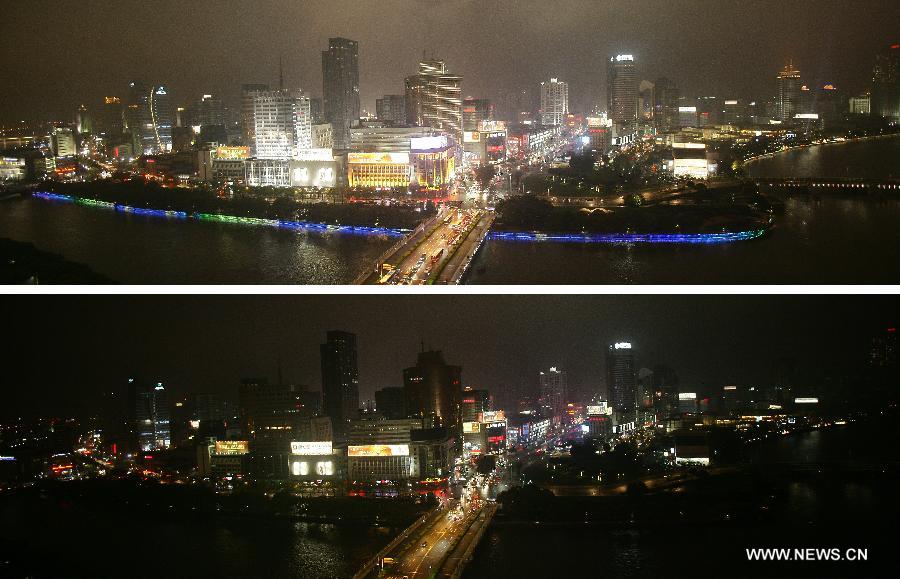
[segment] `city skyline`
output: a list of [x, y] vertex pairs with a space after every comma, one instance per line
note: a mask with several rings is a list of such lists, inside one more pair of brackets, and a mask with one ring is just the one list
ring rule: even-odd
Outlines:
[[[862, 367], [873, 337], [895, 324], [898, 311], [892, 298], [848, 298], [835, 305], [826, 297], [805, 298], [733, 296], [698, 297], [610, 296], [459, 296], [440, 298], [385, 296], [302, 297], [272, 296], [143, 298], [140, 310], [127, 310], [128, 298], [79, 298], [84, 305], [73, 312], [71, 298], [45, 299], [41, 310], [4, 305], [5, 314], [23, 333], [15, 348], [4, 380], [13, 402], [8, 408], [28, 413], [39, 395], [43, 408], [84, 409], [103, 389], [121, 387], [132, 376], [163, 382], [174, 395], [209, 392], [232, 396], [242, 378], [266, 377], [319, 390], [321, 382], [319, 348], [328, 331], [339, 330], [356, 333], [359, 353], [359, 401], [374, 399], [374, 390], [403, 384], [403, 369], [413, 365], [421, 348], [443, 351], [447, 362], [462, 366], [463, 385], [486, 389], [496, 396], [508, 397], [524, 388], [536, 391], [540, 371], [555, 365], [567, 372], [571, 391], [606, 396], [604, 355], [609, 344], [626, 340], [633, 343], [637, 369], [661, 364], [674, 368], [683, 387], [694, 392], [728, 383], [751, 385], [772, 382], [778, 359], [793, 358], [804, 384], [849, 374]], [[52, 347], [34, 347], [39, 333], [51, 322], [63, 329]], [[112, 319], [96, 319], [97, 311], [118, 312]], [[859, 321], [848, 329], [842, 319], [851, 314]], [[54, 365], [40, 362], [53, 351]], [[90, 363], [100, 351], [104, 364]], [[463, 325], [459, 312], [471, 312]]]
[[[258, 18], [247, 19], [237, 3], [217, 4], [215, 11], [202, 11], [210, 25], [197, 28], [182, 19], [174, 3], [155, 3], [152, 8], [120, 1], [116, 10], [59, 2], [35, 15], [33, 7], [11, 6], [6, 18], [10, 32], [0, 39], [0, 46], [8, 57], [0, 70], [12, 77], [9, 67], [29, 49], [33, 22], [39, 22], [63, 44], [78, 45], [79, 62], [60, 67], [56, 61], [29, 59], [34, 73], [22, 77], [8, 90], [0, 122], [69, 119], [78, 105], [100, 103], [105, 95], [123, 96], [126, 80], [138, 78], [172, 87], [178, 103], [192, 102], [203, 94], [215, 93], [235, 107], [241, 84], [256, 82], [278, 83], [280, 58], [284, 60], [285, 84], [321, 97], [322, 75], [319, 53], [328, 47], [328, 37], [344, 36], [359, 42], [361, 107], [373, 113], [377, 97], [401, 92], [404, 78], [414, 73], [421, 56], [445, 59], [449, 68], [463, 77], [463, 95], [502, 101], [503, 97], [553, 76], [570, 83], [573, 109], [585, 111], [605, 99], [605, 62], [611, 54], [635, 54], [639, 78], [652, 80], [663, 75], [675, 79], [685, 95], [717, 94], [724, 97], [765, 98], [775, 91], [775, 74], [790, 60], [802, 72], [805, 83], [832, 82], [850, 94], [865, 90], [871, 82], [875, 53], [895, 41], [891, 14], [900, 8], [857, 11], [853, 20], [830, 17], [845, 6], [837, 2], [798, 2], [786, 7], [774, 2], [724, 9], [703, 0], [684, 7], [666, 4], [634, 14], [623, 2], [593, 3], [574, 0], [554, 11], [554, 19], [533, 17], [544, 10], [540, 3], [459, 3], [425, 9], [419, 2], [395, 0], [379, 4], [380, 10], [355, 4], [262, 2], [255, 5]], [[457, 43], [432, 34], [435, 28], [465, 31], [476, 41]], [[67, 32], [62, 15], [73, 9], [81, 13], [80, 27]], [[694, 27], [705, 35], [695, 43], [685, 42], [685, 33]], [[584, 52], [546, 50], [549, 46], [585, 46]], [[418, 15], [409, 31], [408, 19], [391, 16], [412, 12]], [[109, 48], [125, 43], [134, 50], [114, 52]], [[88, 45], [84, 39], [95, 36], [102, 40]], [[767, 51], [758, 52], [762, 37]]]

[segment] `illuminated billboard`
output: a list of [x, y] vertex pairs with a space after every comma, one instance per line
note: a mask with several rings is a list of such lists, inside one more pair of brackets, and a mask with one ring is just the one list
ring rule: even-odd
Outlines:
[[623, 342], [619, 343], [615, 343], [613, 347], [617, 350], [622, 349], [631, 349], [632, 347], [631, 343]]
[[794, 403], [797, 404], [818, 404], [820, 399], [813, 397], [808, 397], [806, 398], [795, 398]]
[[248, 441], [217, 441], [215, 444], [215, 455], [241, 455], [249, 453], [249, 445]]
[[409, 445], [374, 445], [352, 446], [348, 446], [348, 457], [379, 457], [402, 456], [409, 456]]
[[610, 409], [605, 402], [598, 405], [589, 405], [585, 408], [588, 415], [605, 415], [610, 413]]
[[332, 454], [333, 450], [331, 441], [326, 441], [324, 442], [318, 441], [316, 442], [291, 442], [291, 453], [295, 455], [309, 456], [328, 455]]
[[294, 159], [300, 161], [334, 161], [333, 150], [329, 148], [311, 148], [309, 149], [303, 149], [298, 151]]
[[335, 471], [333, 461], [329, 460], [324, 460], [315, 462], [304, 460], [294, 460], [291, 464], [291, 471], [294, 476], [333, 476]]
[[336, 186], [337, 168], [337, 163], [332, 160], [292, 160], [290, 163], [290, 185], [296, 187], [324, 187], [328, 188]]
[[220, 146], [215, 151], [215, 158], [219, 160], [244, 160], [250, 158], [250, 148], [243, 146]]
[[480, 413], [480, 422], [489, 422], [502, 421], [506, 420], [505, 411], [501, 410], [496, 411], [488, 411]]
[[481, 141], [481, 133], [476, 131], [464, 131], [463, 137], [464, 143], [477, 143]]
[[479, 433], [481, 425], [479, 422], [463, 422], [463, 432], [466, 434], [470, 434]]
[[380, 164], [384, 165], [391, 164], [410, 164], [409, 153], [348, 153], [348, 164]]
[[685, 393], [679, 393], [679, 400], [696, 400], [697, 396], [696, 393], [691, 392], [687, 392]]
[[447, 146], [448, 142], [446, 136], [432, 136], [428, 137], [412, 137], [410, 143], [410, 149], [413, 151], [425, 151], [441, 149]]
[[478, 132], [493, 133], [504, 132], [508, 129], [505, 121], [482, 120], [478, 122]]
[[735, 391], [737, 390], [737, 386], [724, 386], [724, 390], [727, 391]]

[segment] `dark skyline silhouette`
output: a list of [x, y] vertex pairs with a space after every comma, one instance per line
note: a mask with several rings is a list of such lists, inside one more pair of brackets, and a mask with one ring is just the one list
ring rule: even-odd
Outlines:
[[514, 387], [536, 385], [539, 371], [555, 365], [568, 371], [570, 385], [581, 392], [604, 393], [604, 347], [613, 341], [633, 342], [639, 368], [665, 364], [675, 369], [687, 391], [726, 384], [760, 385], [772, 383], [779, 359], [793, 358], [801, 383], [818, 386], [823, 377], [851, 374], [863, 368], [873, 336], [897, 322], [898, 304], [894, 296], [508, 296], [500, 295], [440, 296], [103, 296], [91, 296], [8, 296], [0, 307], [10, 337], [4, 351], [2, 415], [73, 413], [89, 408], [104, 389], [123, 388], [129, 375], [163, 381], [173, 394], [215, 392], [234, 397], [241, 377], [266, 377], [276, 382], [280, 358], [285, 381], [318, 390], [321, 384], [319, 350], [327, 330], [338, 329], [358, 334], [360, 400], [372, 399], [375, 389], [402, 385], [402, 369], [413, 365], [422, 346], [442, 350], [448, 363], [463, 366], [463, 385], [486, 388], [500, 397]]
[[889, 0], [819, 0], [732, 2], [705, 0], [649, 0], [640, 4], [623, 0], [574, 0], [544, 1], [450, 0], [439, 3], [422, 0], [256, 0], [252, 2], [229, 0], [83, 2], [60, 0], [50, 3], [15, 2], [5, 7], [0, 45], [0, 75], [6, 80], [0, 107], [0, 123], [71, 118], [78, 103], [96, 108], [104, 95], [126, 96], [127, 82], [135, 78], [171, 87], [174, 105], [186, 105], [211, 92], [235, 106], [242, 83], [278, 83], [279, 59], [283, 54], [286, 84], [322, 95], [321, 56], [329, 37], [343, 36], [360, 41], [361, 105], [373, 113], [376, 97], [403, 92], [403, 78], [414, 73], [423, 53], [446, 60], [451, 71], [464, 77], [463, 94], [502, 102], [503, 96], [556, 76], [570, 83], [571, 108], [582, 112], [605, 99], [605, 58], [618, 52], [635, 54], [641, 79], [653, 80], [662, 75], [677, 80], [685, 96], [711, 95], [764, 99], [773, 96], [776, 72], [791, 59], [809, 83], [832, 82], [852, 95], [869, 87], [875, 52], [899, 40], [896, 24], [900, 19], [900, 3]]

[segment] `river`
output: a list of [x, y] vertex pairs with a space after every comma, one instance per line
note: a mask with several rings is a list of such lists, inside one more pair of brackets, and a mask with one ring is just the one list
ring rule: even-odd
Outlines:
[[[880, 200], [826, 194], [821, 196], [795, 195], [786, 198], [786, 208], [772, 231], [760, 240], [712, 246], [571, 244], [487, 241], [475, 259], [466, 282], [473, 284], [898, 284], [900, 275], [900, 197]], [[346, 284], [394, 242], [389, 238], [339, 234], [302, 233], [248, 226], [143, 217], [69, 204], [31, 199], [14, 199], [0, 202], [0, 236], [30, 242], [42, 250], [60, 254], [118, 282], [138, 284]], [[858, 176], [887, 177], [900, 175], [900, 137], [812, 147], [759, 160], [748, 167], [752, 176]]]

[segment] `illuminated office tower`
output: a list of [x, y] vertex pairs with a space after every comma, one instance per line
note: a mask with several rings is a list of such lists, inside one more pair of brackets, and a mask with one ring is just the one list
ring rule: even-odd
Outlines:
[[169, 403], [167, 393], [162, 383], [148, 384], [129, 378], [129, 396], [131, 404], [131, 419], [137, 439], [139, 449], [144, 452], [167, 449], [171, 444]]
[[76, 132], [80, 135], [93, 133], [93, 124], [91, 115], [90, 115], [86, 106], [82, 104], [79, 107], [76, 112]]
[[494, 110], [494, 106], [489, 99], [478, 99], [469, 97], [465, 99], [463, 103], [463, 129], [470, 132], [479, 130], [479, 123], [483, 121], [489, 121], [494, 120], [495, 115]]
[[612, 407], [617, 411], [626, 411], [635, 409], [635, 368], [632, 344], [627, 342], [617, 342], [608, 346], [606, 361], [608, 396]]
[[549, 126], [559, 126], [563, 124], [566, 116], [569, 112], [568, 89], [568, 84], [555, 78], [551, 78], [549, 82], [542, 82], [540, 94], [541, 96], [541, 124]]
[[776, 118], [785, 123], [792, 122], [795, 114], [800, 113], [801, 97], [801, 85], [800, 72], [794, 68], [792, 63], [789, 63], [778, 73], [776, 85]]
[[626, 125], [634, 123], [637, 119], [638, 84], [634, 59], [633, 55], [618, 55], [610, 58], [607, 64], [607, 87], [608, 111], [609, 117], [615, 124]]
[[874, 69], [871, 99], [871, 113], [878, 116], [896, 120], [900, 119], [900, 44], [894, 44], [879, 53], [876, 57], [876, 63]]
[[462, 143], [462, 104], [461, 87], [462, 77], [447, 72], [445, 62], [440, 60], [420, 61], [418, 75], [406, 79], [407, 100], [407, 117], [411, 124], [439, 129], [453, 136], [457, 143]]
[[323, 405], [325, 414], [330, 417], [335, 434], [344, 434], [349, 421], [358, 418], [359, 400], [359, 378], [357, 362], [357, 343], [355, 334], [339, 331], [329, 331], [326, 335], [326, 342], [320, 345]]
[[541, 371], [539, 376], [540, 380], [540, 395], [541, 405], [547, 418], [550, 418], [553, 425], [558, 426], [562, 420], [567, 408], [568, 396], [567, 373], [555, 367], [551, 367], [547, 372]]
[[130, 100], [126, 118], [129, 129], [133, 135], [140, 154], [155, 154], [171, 152], [173, 141], [173, 116], [168, 91], [165, 86], [157, 86], [149, 87], [143, 83], [134, 81], [129, 84], [130, 92]]
[[324, 102], [323, 102], [325, 119], [332, 124], [335, 147], [341, 149], [349, 149], [350, 139], [350, 128], [360, 117], [359, 71], [358, 62], [358, 42], [343, 38], [330, 38], [328, 51], [322, 51]]
[[244, 145], [250, 147], [254, 146], [255, 134], [254, 105], [254, 100], [256, 93], [265, 92], [269, 91], [269, 84], [243, 84], [241, 88], [241, 123]]
[[426, 428], [440, 426], [449, 428], [454, 432], [459, 432], [461, 425], [460, 405], [462, 396], [461, 377], [462, 367], [446, 364], [441, 351], [424, 351], [419, 353], [416, 366], [404, 370], [404, 390], [406, 394], [407, 410], [411, 416], [418, 416], [424, 419]]
[[309, 99], [297, 91], [279, 90], [253, 92], [254, 144], [253, 150], [255, 157], [262, 159], [289, 159], [294, 157], [302, 150], [309, 149], [312, 144]]

